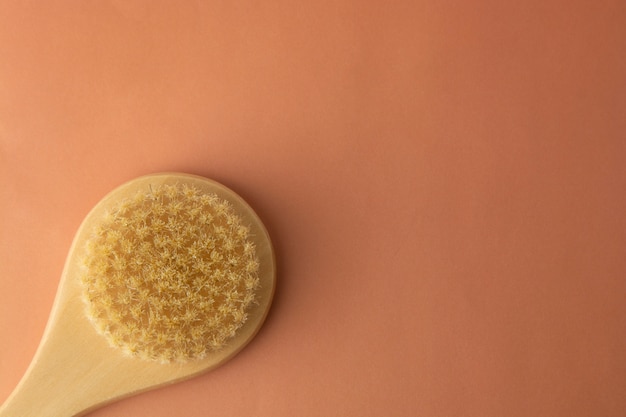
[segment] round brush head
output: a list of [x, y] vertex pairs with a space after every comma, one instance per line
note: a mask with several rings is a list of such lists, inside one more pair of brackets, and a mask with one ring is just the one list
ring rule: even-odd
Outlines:
[[173, 361], [182, 362], [205, 357], [209, 352], [221, 349], [246, 321], [248, 308], [255, 302], [255, 294], [259, 286], [259, 262], [254, 244], [250, 238], [250, 230], [229, 202], [212, 193], [184, 184], [156, 184], [122, 200], [110, 209], [87, 241], [81, 279], [88, 316], [98, 332], [106, 338], [110, 345], [123, 349], [127, 354], [165, 363]]

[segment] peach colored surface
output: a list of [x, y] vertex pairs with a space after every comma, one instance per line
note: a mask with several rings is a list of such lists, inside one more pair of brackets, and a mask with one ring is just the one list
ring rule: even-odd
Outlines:
[[91, 416], [540, 416], [626, 416], [626, 42], [626, 3], [622, 1], [291, 1], [241, 2], [221, 1], [77, 1], [0, 1], [0, 403], [7, 397], [27, 367], [43, 331], [69, 245], [82, 218], [103, 195], [126, 180], [155, 171], [176, 170], [209, 176], [236, 190], [258, 210], [275, 241], [279, 265], [278, 293], [267, 323], [252, 344], [222, 368], [194, 380], [134, 397], [94, 412]]

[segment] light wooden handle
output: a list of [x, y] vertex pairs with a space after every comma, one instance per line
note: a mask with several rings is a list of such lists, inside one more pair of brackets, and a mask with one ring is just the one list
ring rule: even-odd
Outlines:
[[[94, 361], [94, 353], [91, 349], [100, 350], [102, 343], [90, 346], [91, 340], [85, 340], [85, 332], [63, 326], [67, 321], [61, 320], [56, 322], [55, 331], [48, 334], [33, 360], [28, 370], [12, 394], [0, 410], [0, 417], [69, 417], [78, 416], [86, 412], [95, 405], [100, 404], [116, 396], [115, 386], [106, 383], [111, 373], [116, 373], [115, 364], [110, 361]], [[79, 303], [70, 303], [61, 314], [82, 314]]]

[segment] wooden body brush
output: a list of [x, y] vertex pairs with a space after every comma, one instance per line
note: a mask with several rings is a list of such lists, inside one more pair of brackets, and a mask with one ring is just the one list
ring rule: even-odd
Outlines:
[[53, 308], [40, 345], [26, 374], [0, 410], [0, 417], [56, 417], [79, 416], [116, 399], [191, 377], [220, 365], [234, 355], [253, 338], [267, 316], [275, 286], [275, 260], [269, 237], [262, 223], [249, 206], [231, 190], [210, 180], [192, 175], [167, 173], [145, 176], [126, 183], [106, 196], [88, 215], [78, 230], [67, 259]]

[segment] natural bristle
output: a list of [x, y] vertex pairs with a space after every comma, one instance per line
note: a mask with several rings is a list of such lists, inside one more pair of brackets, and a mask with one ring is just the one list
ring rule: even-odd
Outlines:
[[83, 293], [89, 319], [112, 346], [122, 348], [127, 354], [161, 362], [182, 361], [203, 358], [209, 352], [221, 349], [246, 321], [248, 308], [255, 300], [255, 293], [259, 286], [259, 263], [254, 245], [249, 238], [250, 231], [228, 201], [186, 185], [152, 185], [148, 189], [120, 202], [107, 213], [87, 243], [82, 275]]

